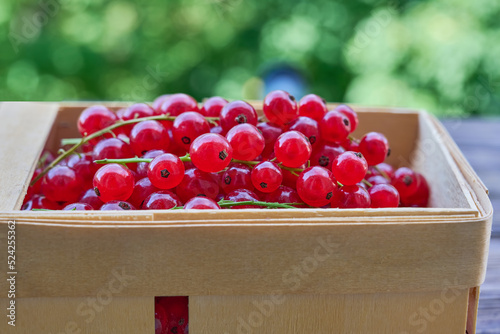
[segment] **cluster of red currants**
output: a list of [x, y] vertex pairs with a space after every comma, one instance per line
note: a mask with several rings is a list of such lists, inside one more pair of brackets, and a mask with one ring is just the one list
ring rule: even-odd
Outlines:
[[340, 105], [329, 111], [325, 101], [314, 93], [303, 97], [299, 102], [285, 91], [273, 91], [264, 98], [263, 110], [266, 121], [261, 121], [252, 105], [243, 101], [230, 102], [220, 97], [208, 98], [201, 107], [192, 97], [185, 94], [164, 95], [157, 98], [151, 106], [141, 103], [114, 112], [103, 106], [93, 106], [84, 110], [78, 120], [78, 128], [83, 137], [80, 142], [57, 158], [42, 159], [42, 165], [35, 172], [34, 181], [28, 191], [23, 209], [107, 210], [152, 209], [199, 209], [283, 207], [372, 208], [407, 206], [428, 206], [429, 188], [424, 176], [406, 167], [394, 169], [384, 161], [390, 152], [388, 140], [383, 134], [376, 132], [366, 133], [359, 141], [350, 134], [359, 126], [356, 112], [348, 106]]

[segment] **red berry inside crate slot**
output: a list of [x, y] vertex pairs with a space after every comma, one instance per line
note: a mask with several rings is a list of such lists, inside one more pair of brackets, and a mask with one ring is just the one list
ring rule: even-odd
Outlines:
[[189, 312], [189, 297], [155, 297], [155, 334], [188, 334]]

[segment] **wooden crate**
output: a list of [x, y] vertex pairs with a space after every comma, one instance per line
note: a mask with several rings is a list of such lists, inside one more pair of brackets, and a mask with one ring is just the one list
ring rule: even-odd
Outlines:
[[[435, 118], [422, 111], [397, 109], [356, 107], [360, 121], [357, 137], [368, 131], [380, 131], [387, 135], [392, 151], [389, 162], [396, 166], [411, 165], [429, 180], [432, 192], [430, 208], [261, 210], [96, 212], [31, 212], [19, 211], [38, 156], [44, 147], [56, 149], [61, 138], [77, 136], [76, 121], [79, 114], [90, 103], [0, 103], [0, 245], [7, 245], [7, 221], [16, 220], [17, 299], [17, 321], [14, 329], [4, 319], [0, 324], [0, 333], [154, 333], [154, 296], [189, 295], [189, 325], [191, 333], [437, 333], [474, 333], [480, 284], [484, 281], [492, 218], [492, 207], [486, 189], [447, 133]], [[8, 282], [0, 279], [0, 307], [6, 310]], [[6, 256], [2, 256], [2, 275], [7, 272]], [[122, 107], [124, 103], [106, 103], [110, 107]], [[254, 103], [260, 113], [261, 103]]]

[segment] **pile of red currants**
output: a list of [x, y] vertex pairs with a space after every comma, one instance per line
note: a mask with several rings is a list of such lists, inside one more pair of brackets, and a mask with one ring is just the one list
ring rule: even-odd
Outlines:
[[265, 208], [351, 208], [424, 207], [428, 205], [429, 191], [428, 183], [422, 175], [406, 167], [395, 169], [384, 161], [390, 152], [388, 140], [382, 133], [370, 132], [357, 141], [351, 134], [359, 124], [356, 112], [348, 106], [340, 105], [329, 111], [325, 101], [315, 94], [306, 95], [298, 102], [287, 92], [278, 90], [268, 94], [263, 103], [264, 118], [260, 118], [252, 105], [244, 101], [228, 101], [220, 97], [208, 98], [201, 107], [192, 97], [185, 94], [161, 95], [151, 105], [140, 103], [115, 112], [101, 105], [92, 106], [83, 111], [78, 120], [78, 128], [83, 138], [63, 141], [74, 143], [56, 158], [48, 152], [44, 153], [35, 172], [22, 210], [42, 209], [91, 210]]

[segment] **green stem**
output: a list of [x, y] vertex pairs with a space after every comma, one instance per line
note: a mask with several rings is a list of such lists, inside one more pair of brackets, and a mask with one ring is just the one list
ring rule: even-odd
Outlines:
[[[142, 162], [151, 163], [153, 159], [151, 158], [143, 158], [133, 157], [135, 158], [115, 159], [108, 159], [94, 160], [94, 163], [99, 164], [105, 164], [114, 163], [123, 164], [134, 163], [138, 163]], [[179, 157], [180, 160], [184, 162], [189, 161], [191, 161], [191, 159], [187, 153], [185, 156]]]
[[292, 205], [302, 205], [305, 203], [279, 203], [273, 202], [253, 201], [249, 201], [235, 202], [222, 199], [218, 203], [220, 207], [225, 207], [240, 206], [245, 205], [264, 206], [270, 208], [285, 208], [298, 209]]
[[381, 169], [376, 165], [375, 164], [374, 169], [377, 170], [386, 180], [391, 181], [391, 180], [387, 173]]
[[372, 184], [368, 181], [364, 179], [363, 178], [362, 182], [369, 187], [371, 187], [374, 185]]
[[359, 140], [354, 137], [350, 135], [349, 134], [348, 139], [354, 142], [358, 143], [361, 141]]
[[262, 162], [263, 161], [249, 161], [234, 159], [232, 159], [231, 162], [236, 163], [244, 164], [246, 165], [253, 166], [251, 165], [256, 165]]
[[71, 145], [75, 145], [80, 143], [82, 140], [82, 138], [65, 138], [61, 139], [61, 146]]
[[[31, 186], [35, 184], [39, 180], [50, 170], [60, 162], [73, 153], [80, 147], [91, 140], [99, 137], [119, 127], [126, 125], [138, 123], [144, 121], [150, 120], [165, 121], [171, 121], [175, 120], [175, 116], [162, 115], [153, 116], [140, 118], [124, 121], [118, 121], [114, 124], [108, 127], [91, 134], [84, 137], [77, 143], [64, 153], [60, 155], [48, 166], [31, 182]], [[217, 120], [220, 118], [214, 117], [206, 117], [207, 120]]]

